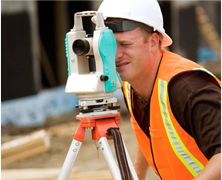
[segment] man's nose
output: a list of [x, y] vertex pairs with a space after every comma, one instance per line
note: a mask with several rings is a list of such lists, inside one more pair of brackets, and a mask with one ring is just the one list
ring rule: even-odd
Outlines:
[[120, 60], [123, 56], [124, 54], [122, 49], [120, 45], [117, 44], [116, 59], [115, 57], [116, 61]]

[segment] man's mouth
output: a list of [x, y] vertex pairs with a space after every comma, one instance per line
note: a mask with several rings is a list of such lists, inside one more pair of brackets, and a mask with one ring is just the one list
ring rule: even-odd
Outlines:
[[116, 68], [120, 68], [130, 63], [127, 61], [122, 61], [120, 62], [116, 62]]

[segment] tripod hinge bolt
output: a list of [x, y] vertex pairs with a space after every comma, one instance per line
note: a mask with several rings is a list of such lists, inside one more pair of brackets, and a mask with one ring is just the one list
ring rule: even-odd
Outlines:
[[99, 148], [102, 150], [104, 150], [104, 147], [102, 146]]
[[79, 146], [79, 142], [76, 142], [75, 145], [78, 146]]

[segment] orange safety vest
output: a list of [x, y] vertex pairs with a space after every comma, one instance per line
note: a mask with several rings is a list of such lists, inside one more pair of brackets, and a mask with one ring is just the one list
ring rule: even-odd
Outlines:
[[168, 91], [168, 84], [172, 78], [180, 73], [188, 71], [205, 71], [214, 77], [220, 87], [220, 81], [211, 73], [199, 65], [178, 55], [175, 54], [168, 51], [162, 50], [163, 55], [158, 72], [150, 102], [150, 138], [142, 131], [133, 114], [132, 105], [132, 98], [131, 87], [128, 82], [123, 82], [123, 90], [131, 116], [131, 120], [135, 135], [146, 160], [156, 173], [163, 180], [190, 180], [197, 176], [204, 168], [207, 164], [208, 160], [200, 150], [197, 145], [193, 137], [190, 136], [180, 125], [177, 121], [172, 112], [169, 100]]

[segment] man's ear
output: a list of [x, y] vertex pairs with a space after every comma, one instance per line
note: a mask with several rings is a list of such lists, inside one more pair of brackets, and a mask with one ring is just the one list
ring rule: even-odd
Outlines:
[[159, 37], [157, 33], [152, 33], [151, 38], [151, 50], [155, 52], [156, 51], [159, 49], [159, 42], [160, 44], [159, 40], [160, 41]]

